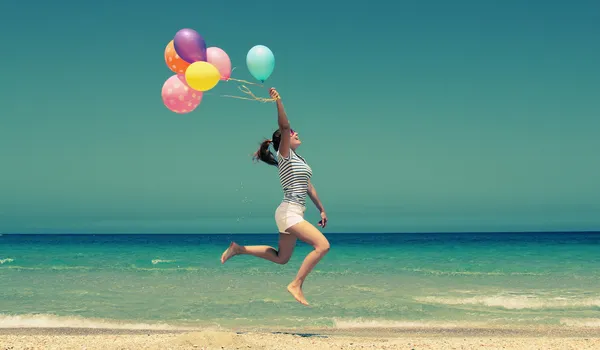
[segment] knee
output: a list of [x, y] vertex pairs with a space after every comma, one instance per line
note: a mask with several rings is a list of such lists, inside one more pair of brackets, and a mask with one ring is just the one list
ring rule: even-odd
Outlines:
[[323, 243], [318, 244], [314, 247], [316, 252], [317, 252], [320, 254], [324, 255], [328, 253], [330, 249], [330, 245], [328, 241], [321, 242]]
[[279, 258], [276, 262], [277, 264], [284, 265], [288, 263], [290, 259], [290, 257], [279, 257]]

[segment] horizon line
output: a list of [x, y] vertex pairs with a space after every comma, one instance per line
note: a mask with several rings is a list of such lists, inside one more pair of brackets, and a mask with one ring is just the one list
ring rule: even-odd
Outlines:
[[[547, 234], [600, 234], [600, 230], [575, 230], [571, 231], [567, 230], [555, 230], [551, 231], [452, 231], [430, 232], [411, 232], [407, 231], [403, 232], [329, 232], [323, 232], [324, 235], [328, 235], [332, 234], [337, 235], [344, 235], [342, 234], [355, 235], [367, 234], [374, 235], [397, 234], [538, 234], [542, 233]], [[132, 233], [118, 232], [106, 232], [84, 233], [45, 233], [41, 232], [33, 233], [26, 233], [13, 232], [9, 233], [0, 233], [0, 236], [7, 235], [255, 235], [276, 234], [271, 232], [257, 233], [185, 233], [177, 232], [171, 233], [167, 232], [159, 233], [136, 232]]]

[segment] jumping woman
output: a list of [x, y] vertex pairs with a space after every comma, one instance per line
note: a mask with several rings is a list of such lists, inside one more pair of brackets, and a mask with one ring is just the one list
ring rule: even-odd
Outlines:
[[[276, 101], [279, 127], [272, 135], [272, 140], [265, 140], [260, 146], [254, 157], [255, 160], [261, 160], [266, 163], [278, 167], [279, 176], [284, 195], [282, 202], [275, 211], [275, 219], [279, 232], [279, 246], [277, 250], [269, 246], [240, 246], [233, 241], [221, 257], [222, 264], [235, 255], [251, 255], [271, 261], [278, 264], [286, 264], [291, 257], [298, 239], [314, 247], [304, 260], [294, 280], [286, 288], [298, 302], [308, 305], [302, 290], [303, 284], [307, 276], [330, 249], [330, 244], [324, 235], [314, 226], [304, 219], [306, 196], [308, 195], [320, 212], [321, 220], [318, 224], [324, 228], [328, 219], [322, 204], [319, 199], [315, 188], [310, 181], [312, 170], [305, 160], [297, 154], [296, 150], [301, 144], [298, 133], [291, 129], [279, 93], [272, 87], [269, 92], [272, 98]], [[273, 155], [269, 148], [270, 143], [277, 153]]]

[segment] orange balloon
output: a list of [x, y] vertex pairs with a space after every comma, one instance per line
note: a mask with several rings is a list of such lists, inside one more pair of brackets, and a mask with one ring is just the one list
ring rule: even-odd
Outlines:
[[170, 70], [178, 74], [184, 74], [187, 68], [190, 64], [182, 59], [175, 51], [174, 46], [173, 40], [171, 40], [166, 47], [164, 55], [165, 61]]

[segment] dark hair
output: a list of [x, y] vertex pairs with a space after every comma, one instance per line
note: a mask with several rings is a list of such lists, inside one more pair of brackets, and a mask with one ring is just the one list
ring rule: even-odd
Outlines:
[[255, 152], [253, 156], [253, 160], [258, 161], [260, 160], [270, 165], [277, 166], [278, 164], [277, 159], [269, 149], [269, 145], [272, 143], [275, 150], [278, 151], [281, 139], [281, 133], [278, 128], [272, 135], [272, 140], [265, 140], [261, 143], [259, 148], [257, 152]]

